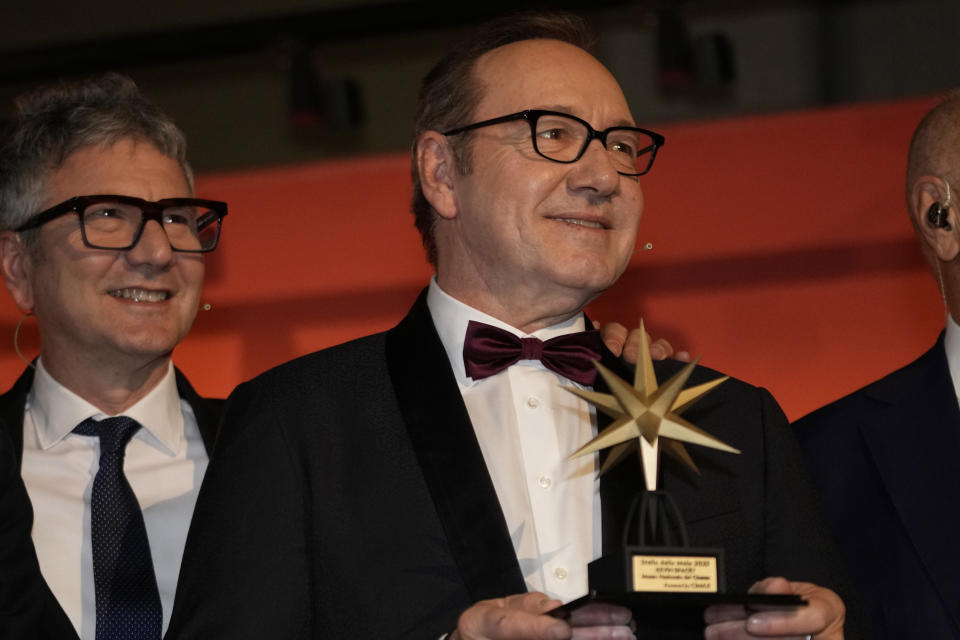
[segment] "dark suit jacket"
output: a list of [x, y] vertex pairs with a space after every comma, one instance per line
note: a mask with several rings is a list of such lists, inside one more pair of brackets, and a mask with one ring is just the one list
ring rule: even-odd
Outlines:
[[[454, 627], [459, 614], [476, 601], [525, 591], [525, 585], [494, 489], [456, 382], [422, 295], [406, 318], [393, 330], [299, 358], [239, 387], [229, 399], [222, 432], [198, 502], [173, 619], [168, 638], [435, 638]], [[729, 590], [745, 590], [754, 580], [773, 574], [832, 584], [830, 545], [821, 537], [810, 488], [794, 479], [804, 477], [800, 456], [782, 413], [767, 392], [730, 380], [685, 414], [695, 423], [744, 452], [740, 457], [698, 448], [693, 453], [704, 475], [699, 478], [674, 465], [663, 464], [663, 486], [675, 496], [687, 520], [692, 545], [726, 547]], [[639, 470], [620, 466], [615, 472], [621, 480], [602, 490], [604, 546], [620, 537], [618, 521], [641, 485]], [[699, 367], [690, 384], [717, 377], [715, 373]], [[673, 363], [658, 366], [660, 380], [680, 366]]]
[[0, 431], [0, 638], [31, 638], [44, 637], [42, 629], [45, 603], [50, 603], [52, 598], [41, 575], [30, 535], [32, 518], [32, 512], [27, 494], [19, 473], [13, 445], [6, 433]]
[[[0, 459], [0, 639], [27, 638], [76, 639], [77, 635], [69, 620], [40, 574], [35, 552], [30, 536], [33, 520], [33, 513], [26, 490], [20, 477], [23, 448], [23, 421], [26, 398], [33, 381], [33, 368], [27, 368], [11, 389], [0, 397], [0, 453], [9, 455], [9, 460]], [[208, 452], [212, 451], [224, 401], [201, 398], [178, 369], [176, 370], [177, 384], [179, 395], [189, 402], [194, 411], [203, 442]], [[4, 593], [6, 576], [18, 576], [12, 582], [12, 594], [18, 595], [22, 604], [29, 600], [29, 606], [11, 605], [9, 615], [5, 599], [11, 594]], [[19, 553], [6, 546], [6, 535], [14, 536]], [[2, 451], [4, 442], [11, 444], [8, 452]], [[38, 618], [42, 623], [42, 630], [35, 626]], [[27, 598], [26, 591], [34, 595]]]
[[826, 514], [860, 591], [866, 613], [879, 638], [960, 638], [960, 556], [957, 551], [960, 519], [960, 411], [948, 368], [942, 335], [933, 348], [911, 364], [799, 420], [795, 426], [815, 480], [819, 486]]

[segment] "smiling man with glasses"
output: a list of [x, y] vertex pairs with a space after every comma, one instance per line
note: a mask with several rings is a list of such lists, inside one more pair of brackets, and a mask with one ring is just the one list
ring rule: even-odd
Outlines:
[[[598, 481], [598, 456], [568, 457], [596, 434], [599, 416], [562, 386], [594, 384], [595, 359], [619, 366], [588, 327], [582, 308], [618, 280], [631, 258], [644, 205], [640, 176], [648, 173], [664, 137], [637, 126], [615, 78], [585, 50], [582, 24], [570, 15], [511, 16], [481, 27], [431, 70], [421, 88], [413, 142], [414, 215], [436, 275], [404, 319], [393, 329], [295, 360], [235, 389], [197, 507], [194, 534], [180, 581], [184, 590], [170, 628], [173, 637], [398, 639], [571, 638], [664, 638], [649, 618], [632, 620], [628, 610], [606, 606], [561, 620], [544, 613], [588, 592], [587, 563], [618, 544], [630, 501], [643, 488], [637, 457]], [[810, 606], [788, 611], [749, 613], [740, 608], [711, 611], [710, 637], [747, 638], [753, 632], [768, 636], [842, 638], [844, 607], [835, 593], [812, 582], [834, 585], [836, 555], [824, 537], [791, 432], [774, 400], [763, 390], [730, 379], [697, 405], [691, 420], [743, 452], [741, 456], [692, 452], [701, 464], [702, 479], [665, 459], [661, 485], [674, 493], [686, 518], [692, 545], [726, 548], [728, 590], [743, 592], [766, 575], [785, 575], [809, 582], [764, 581], [755, 590], [803, 594]], [[656, 366], [661, 381], [681, 366], [670, 361]], [[717, 378], [717, 373], [698, 367], [690, 383]], [[703, 638], [702, 625], [668, 636]]]
[[[42, 88], [18, 100], [18, 111], [0, 144], [0, 267], [8, 290], [22, 313], [34, 316], [41, 338], [40, 355], [0, 400], [0, 429], [10, 438], [33, 512], [32, 538], [43, 577], [52, 595], [36, 637], [129, 638], [160, 639], [171, 613], [187, 531], [219, 419], [220, 402], [200, 398], [171, 362], [172, 351], [188, 332], [198, 309], [204, 274], [204, 254], [216, 248], [227, 204], [193, 197], [192, 173], [185, 157], [186, 143], [180, 130], [125, 77], [110, 73], [98, 78]], [[0, 565], [0, 584], [11, 569]], [[20, 517], [29, 531], [30, 510]], [[31, 563], [33, 554], [23, 554], [22, 563]], [[0, 602], [0, 636], [5, 611]]]

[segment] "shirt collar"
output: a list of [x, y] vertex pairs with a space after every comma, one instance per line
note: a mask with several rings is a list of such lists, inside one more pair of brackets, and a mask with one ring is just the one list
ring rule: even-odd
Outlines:
[[960, 327], [948, 312], [947, 317], [944, 344], [949, 369], [957, 397], [960, 399]]
[[[79, 423], [88, 418], [99, 420], [109, 417], [99, 409], [55, 380], [43, 366], [42, 357], [36, 361], [36, 370], [32, 387], [27, 399], [26, 410], [31, 412], [41, 449], [48, 449], [66, 437]], [[134, 419], [144, 427], [136, 435], [156, 448], [170, 455], [175, 455], [184, 444], [184, 425], [173, 365], [169, 362], [167, 373], [155, 387], [136, 403], [121, 414]]]
[[466, 376], [463, 358], [463, 349], [467, 325], [472, 320], [485, 323], [508, 331], [519, 337], [536, 337], [544, 341], [557, 336], [585, 330], [585, 316], [580, 312], [566, 321], [540, 329], [530, 335], [477, 309], [463, 303], [443, 291], [438, 284], [434, 275], [431, 280], [427, 295], [427, 304], [428, 308], [459, 385], [468, 385], [474, 382]]

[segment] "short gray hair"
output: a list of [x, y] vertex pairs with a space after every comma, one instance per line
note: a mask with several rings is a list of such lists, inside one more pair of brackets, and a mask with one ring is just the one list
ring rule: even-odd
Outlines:
[[109, 146], [127, 138], [148, 143], [179, 164], [192, 192], [193, 172], [186, 159], [186, 138], [170, 117], [141, 93], [131, 78], [117, 73], [107, 73], [95, 77], [48, 85], [18, 96], [15, 101], [16, 112], [0, 140], [0, 230], [17, 228], [38, 211], [44, 203], [47, 179], [74, 151], [91, 146]]

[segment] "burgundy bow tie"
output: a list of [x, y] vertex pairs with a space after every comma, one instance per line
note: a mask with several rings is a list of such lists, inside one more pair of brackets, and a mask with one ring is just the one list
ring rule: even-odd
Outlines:
[[522, 359], [539, 360], [546, 367], [569, 379], [584, 385], [592, 385], [597, 373], [594, 362], [600, 359], [602, 342], [598, 331], [583, 331], [560, 336], [544, 341], [534, 337], [520, 338], [507, 331], [481, 322], [469, 321], [466, 334], [463, 353], [467, 375], [476, 380], [494, 375]]

